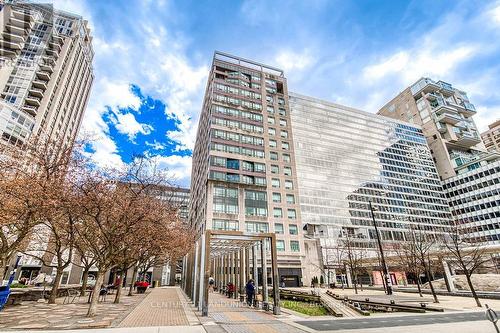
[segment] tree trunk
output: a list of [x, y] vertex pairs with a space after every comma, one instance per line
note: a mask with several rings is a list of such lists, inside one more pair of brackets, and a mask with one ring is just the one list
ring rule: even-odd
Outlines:
[[[355, 294], [358, 294], [357, 285], [356, 276], [353, 274], [351, 274], [351, 276], [353, 280], [354, 290], [355, 288]], [[351, 270], [352, 271], [353, 271], [352, 267]]]
[[420, 280], [418, 276], [417, 277], [416, 281], [418, 290], [420, 297], [423, 297], [422, 291], [421, 289]]
[[3, 281], [5, 277], [6, 271], [7, 259], [5, 258], [0, 258], [0, 285], [3, 285]]
[[97, 309], [97, 305], [99, 297], [100, 290], [104, 279], [104, 273], [100, 270], [98, 270], [96, 278], [96, 282], [94, 286], [91, 299], [91, 303], [90, 303], [87, 315], [87, 317], [92, 317], [96, 315]]
[[434, 299], [434, 303], [439, 303], [439, 301], [437, 297], [437, 295], [434, 289], [431, 278], [431, 274], [429, 270], [428, 268], [427, 270], [427, 265], [425, 265], [426, 273], [426, 274], [428, 278], [429, 285]]
[[472, 283], [471, 278], [471, 274], [468, 272], [464, 272], [466, 276], [467, 282], [468, 284], [474, 299], [475, 299], [476, 303], [478, 307], [482, 307], [482, 306], [475, 290]]
[[87, 283], [88, 278], [89, 274], [90, 267], [88, 268], [84, 268], [82, 279], [82, 285], [80, 291], [80, 296], [84, 296], [86, 295]]
[[[120, 284], [119, 282], [117, 286], [116, 295], [114, 301], [115, 304], [118, 304], [120, 301], [120, 297], [121, 297], [123, 281], [122, 280], [124, 275], [124, 271], [121, 271], [119, 276], [120, 280]], [[116, 286], [116, 281], [114, 283]]]
[[62, 276], [63, 272], [63, 269], [60, 267], [59, 266], [56, 270], [56, 275], [53, 284], [51, 292], [49, 296], [48, 303], [49, 304], [55, 304]]
[[133, 273], [130, 287], [129, 288], [128, 296], [132, 296], [133, 287], [135, 282], [135, 280], [137, 276], [138, 271], [138, 267], [139, 266], [135, 265], [133, 271]]

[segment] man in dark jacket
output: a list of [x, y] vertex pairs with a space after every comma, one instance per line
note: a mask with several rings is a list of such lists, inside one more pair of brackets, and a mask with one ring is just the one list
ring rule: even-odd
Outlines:
[[250, 307], [253, 304], [255, 296], [255, 287], [254, 282], [251, 278], [246, 285], [245, 290], [246, 288], [247, 301], [247, 303]]

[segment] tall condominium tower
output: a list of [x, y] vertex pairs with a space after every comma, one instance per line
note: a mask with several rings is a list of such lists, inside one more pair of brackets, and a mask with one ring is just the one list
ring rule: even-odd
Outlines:
[[[302, 223], [307, 231], [305, 237], [319, 240], [323, 265], [331, 275], [340, 266], [338, 249], [348, 238], [356, 248], [366, 249], [367, 255], [376, 256], [376, 236], [370, 208], [370, 203], [385, 247], [390, 250], [392, 245], [411, 239], [414, 230], [423, 230], [430, 233], [440, 233], [448, 231], [451, 216], [446, 198], [428, 146], [419, 126], [365, 112], [313, 98], [291, 93], [289, 99], [293, 132]], [[393, 284], [398, 282], [392, 273]], [[333, 276], [328, 276], [329, 281], [335, 281]]]
[[200, 236], [206, 229], [219, 230], [236, 230], [252, 233], [269, 232], [277, 234], [278, 265], [280, 277], [289, 285], [299, 285], [302, 276], [301, 263], [303, 244], [298, 199], [293, 140], [288, 103], [287, 83], [282, 70], [219, 52], [215, 52], [204, 99], [193, 157], [193, 167], [191, 185], [190, 222]]
[[480, 136], [472, 118], [476, 113], [474, 106], [470, 102], [465, 92], [455, 88], [451, 84], [440, 81], [436, 82], [428, 78], [422, 78], [414, 84], [406, 89], [388, 103], [379, 111], [381, 115], [414, 123], [421, 126], [430, 148], [438, 171], [441, 178], [456, 222], [463, 227], [471, 240], [487, 242], [498, 242], [500, 238], [500, 213], [497, 208], [500, 201], [500, 154], [494, 151], [488, 152]]
[[51, 5], [10, 0], [0, 6], [0, 90], [1, 94], [0, 109], [0, 141], [19, 145], [31, 135], [44, 135], [65, 144], [73, 141], [79, 129], [89, 96], [94, 75], [92, 67], [93, 53], [90, 32], [87, 21], [80, 16], [54, 9]]
[[489, 129], [481, 134], [481, 137], [488, 151], [496, 152], [500, 153], [500, 118], [493, 123], [489, 125]]

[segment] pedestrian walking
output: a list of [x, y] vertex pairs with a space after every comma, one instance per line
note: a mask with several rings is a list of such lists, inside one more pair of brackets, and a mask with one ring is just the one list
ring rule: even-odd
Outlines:
[[213, 277], [211, 275], [208, 280], [208, 285], [209, 291], [211, 294], [214, 290], [215, 281]]
[[246, 290], [247, 300], [247, 304], [250, 306], [252, 306], [254, 302], [255, 294], [255, 287], [253, 279], [250, 279], [247, 283], [245, 288]]

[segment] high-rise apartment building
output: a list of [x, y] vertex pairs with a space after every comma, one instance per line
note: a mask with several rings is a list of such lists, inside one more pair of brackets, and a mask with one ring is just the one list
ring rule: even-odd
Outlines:
[[488, 151], [490, 151], [500, 153], [500, 118], [493, 123], [489, 125], [489, 129], [481, 134], [481, 137]]
[[0, 141], [19, 145], [31, 135], [42, 135], [64, 143], [72, 143], [79, 129], [89, 96], [94, 76], [92, 65], [93, 56], [92, 39], [87, 21], [80, 16], [54, 9], [51, 5], [12, 0], [0, 5], [0, 90], [1, 95], [0, 110]]
[[500, 153], [493, 151], [488, 152], [480, 136], [472, 118], [476, 113], [475, 107], [470, 102], [465, 92], [455, 88], [451, 84], [441, 81], [436, 82], [428, 78], [423, 78], [407, 88], [383, 107], [378, 113], [385, 116], [410, 122], [422, 126], [423, 133], [426, 138], [439, 174], [442, 180], [454, 219], [462, 227], [472, 240], [487, 242], [498, 242], [500, 238], [500, 215], [498, 211], [498, 204], [500, 200], [500, 170], [498, 166], [500, 162]]
[[[369, 206], [371, 202], [384, 246], [389, 250], [393, 244], [411, 239], [413, 231], [419, 229], [431, 233], [448, 232], [451, 218], [449, 207], [428, 147], [420, 126], [361, 111], [348, 107], [313, 98], [291, 93], [289, 99], [295, 151], [301, 218], [306, 230], [305, 237], [318, 239], [321, 250], [321, 261], [330, 274], [340, 267], [338, 249], [348, 237], [355, 247], [367, 249], [367, 255], [376, 256], [376, 235]], [[392, 273], [393, 284], [398, 282]], [[336, 277], [328, 276], [329, 282]]]
[[200, 236], [206, 230], [229, 230], [253, 233], [268, 232], [277, 234], [276, 244], [280, 277], [289, 285], [300, 285], [302, 276], [301, 263], [303, 256], [302, 228], [299, 210], [293, 139], [288, 102], [287, 82], [282, 70], [219, 52], [215, 52], [204, 99], [193, 157], [193, 168], [191, 182], [190, 222]]

